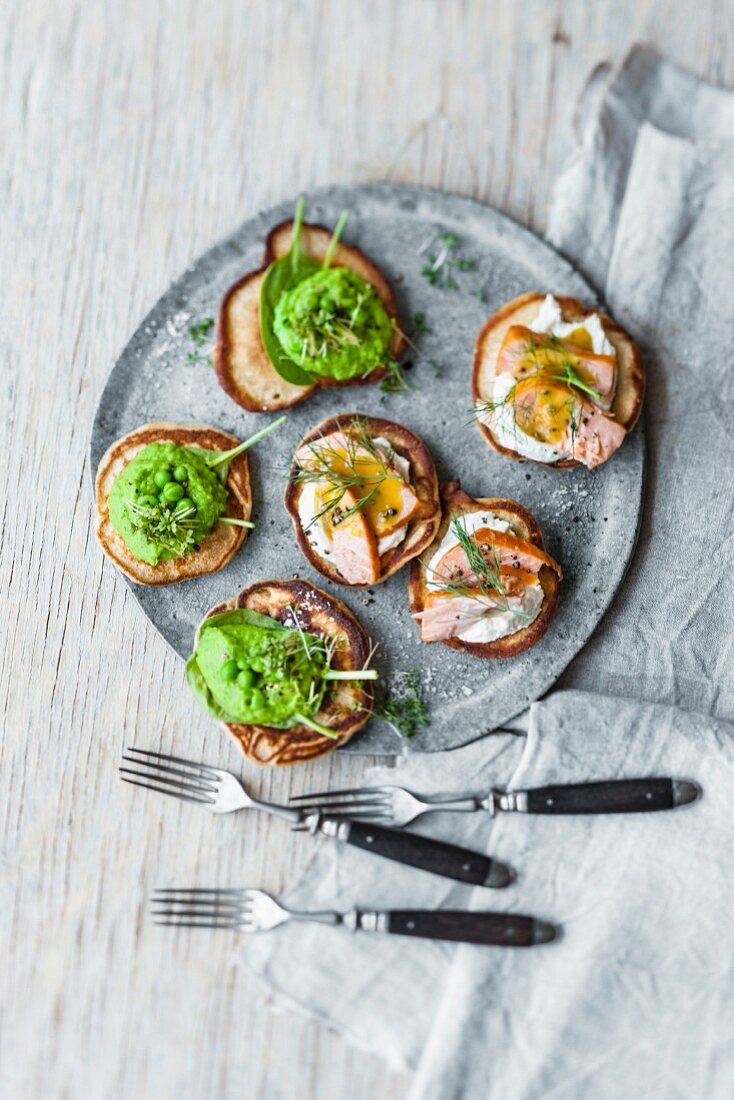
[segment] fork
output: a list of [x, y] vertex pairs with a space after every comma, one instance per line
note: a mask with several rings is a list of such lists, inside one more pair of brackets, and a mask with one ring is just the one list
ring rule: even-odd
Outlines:
[[299, 911], [287, 909], [265, 892], [257, 889], [157, 889], [151, 901], [155, 923], [165, 926], [228, 929], [251, 933], [268, 931], [286, 922], [307, 922], [341, 927], [351, 932], [365, 931], [486, 945], [523, 947], [546, 943], [556, 938], [556, 928], [550, 923], [526, 915], [473, 911], [442, 910], [336, 911]]
[[307, 812], [317, 810], [324, 813], [342, 813], [355, 820], [378, 822], [394, 828], [405, 826], [423, 814], [437, 812], [486, 812], [493, 816], [502, 811], [538, 814], [575, 814], [643, 812], [669, 809], [692, 802], [699, 796], [699, 788], [693, 782], [664, 778], [614, 780], [550, 786], [525, 790], [506, 791], [493, 789], [484, 797], [470, 797], [452, 800], [425, 801], [404, 788], [393, 786], [314, 792], [291, 797], [290, 802]]
[[505, 887], [512, 881], [512, 874], [506, 865], [481, 853], [430, 838], [351, 820], [349, 815], [338, 810], [326, 816], [317, 810], [288, 807], [253, 798], [236, 776], [226, 770], [193, 761], [132, 747], [126, 749], [120, 769], [121, 777], [126, 782], [194, 803], [213, 813], [225, 813], [247, 808], [263, 811], [289, 821], [293, 828], [323, 835], [397, 862], [462, 882], [491, 887]]

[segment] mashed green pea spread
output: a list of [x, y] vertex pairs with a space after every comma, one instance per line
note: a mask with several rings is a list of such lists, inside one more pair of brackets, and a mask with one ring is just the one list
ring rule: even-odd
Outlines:
[[287, 728], [303, 717], [311, 717], [319, 710], [326, 688], [325, 674], [329, 668], [325, 646], [319, 638], [288, 629], [269, 629], [236, 621], [235, 611], [229, 624], [227, 612], [217, 617], [218, 624], [202, 629], [194, 656], [199, 671], [215, 703], [231, 720], [247, 724], [260, 724], [275, 728]]
[[122, 537], [131, 553], [139, 560], [155, 566], [161, 561], [181, 557], [198, 547], [224, 513], [227, 505], [228, 491], [202, 455], [192, 448], [176, 446], [169, 443], [151, 443], [144, 447], [128, 464], [116, 479], [109, 495], [108, 508], [111, 523]]
[[287, 357], [311, 373], [341, 380], [365, 374], [387, 361], [394, 324], [374, 288], [358, 275], [344, 268], [336, 267], [319, 270], [284, 293], [276, 305], [273, 330]]

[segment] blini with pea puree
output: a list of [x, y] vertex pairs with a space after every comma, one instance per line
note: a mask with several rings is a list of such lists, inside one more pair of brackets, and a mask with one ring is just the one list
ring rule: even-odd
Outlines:
[[[96, 534], [103, 551], [125, 575], [140, 584], [150, 586], [171, 584], [215, 572], [230, 561], [242, 545], [248, 533], [248, 528], [218, 522], [195, 549], [178, 558], [161, 561], [155, 566], [136, 558], [110, 520], [108, 505], [109, 494], [117, 478], [130, 461], [146, 446], [153, 443], [168, 443], [182, 447], [190, 446], [213, 451], [229, 451], [241, 441], [237, 437], [207, 425], [183, 425], [166, 422], [146, 424], [113, 443], [101, 460], [95, 481]], [[252, 500], [247, 453], [242, 453], [231, 462], [226, 482], [229, 493], [226, 515], [239, 520], [249, 521], [252, 509]]]
[[[260, 327], [260, 291], [268, 266], [288, 254], [293, 234], [293, 220], [278, 223], [268, 234], [261, 267], [244, 275], [228, 289], [220, 306], [217, 322], [217, 340], [213, 360], [220, 385], [237, 404], [252, 412], [281, 410], [301, 403], [321, 388], [372, 384], [382, 380], [386, 372], [386, 364], [377, 364], [369, 373], [344, 380], [322, 377], [310, 385], [296, 385], [283, 379], [272, 364], [263, 344]], [[399, 326], [396, 299], [390, 284], [376, 264], [359, 249], [340, 241], [334, 253], [333, 266], [347, 268], [373, 287], [386, 311], [395, 323], [389, 353], [397, 362], [406, 351], [406, 340]], [[303, 223], [300, 244], [304, 253], [317, 262], [323, 262], [332, 237], [332, 231], [320, 225]]]
[[[306, 633], [339, 640], [334, 649], [331, 667], [342, 672], [365, 669], [371, 653], [369, 640], [361, 624], [344, 603], [303, 580], [267, 580], [250, 585], [233, 598], [212, 608], [205, 618], [237, 609], [245, 609], [267, 615], [286, 626], [294, 625], [293, 614], [297, 615], [298, 626]], [[321, 724], [333, 731], [334, 737], [328, 737], [300, 724], [284, 729], [237, 723], [223, 723], [236, 740], [246, 758], [256, 764], [281, 766], [304, 763], [326, 754], [343, 745], [366, 724], [372, 713], [373, 697], [370, 681], [347, 680], [331, 682], [320, 711], [313, 717]], [[193, 649], [198, 645], [198, 630]]]

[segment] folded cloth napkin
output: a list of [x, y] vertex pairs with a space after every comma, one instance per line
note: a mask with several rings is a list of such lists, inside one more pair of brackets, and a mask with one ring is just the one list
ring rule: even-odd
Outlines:
[[729, 350], [734, 332], [734, 94], [694, 79], [646, 48], [635, 48], [600, 96], [598, 71], [577, 113], [581, 145], [556, 185], [548, 235], [602, 293], [612, 314], [641, 343], [647, 374], [645, 415], [649, 448], [645, 503], [638, 549], [626, 581], [604, 623], [561, 680], [562, 685], [677, 705], [727, 718], [734, 718], [734, 525], [731, 518], [734, 495], [734, 377]]
[[734, 946], [731, 801], [734, 766], [734, 724], [669, 707], [563, 690], [531, 708], [529, 736], [495, 735], [453, 752], [401, 758], [395, 769], [374, 769], [367, 781], [401, 783], [430, 795], [485, 791], [492, 783], [517, 787], [653, 774], [696, 779], [704, 790], [701, 801], [669, 812], [597, 817], [439, 815], [423, 818], [421, 831], [490, 852], [518, 868], [519, 882], [505, 890], [473, 889], [390, 864], [360, 851], [323, 842], [303, 882], [284, 898], [294, 908], [439, 906], [527, 912], [562, 924], [561, 942], [525, 950], [450, 946], [306, 925], [287, 926], [247, 944], [243, 958], [268, 984], [275, 1005], [295, 1007], [327, 1023], [362, 1048], [379, 1053], [396, 1067], [416, 1069], [410, 1100], [534, 1100], [542, 1095], [563, 1100], [637, 1098], [730, 1100], [734, 1068]]
[[[704, 791], [701, 801], [672, 811], [644, 814], [577, 818], [500, 815], [490, 833], [491, 848], [523, 870], [507, 906], [561, 921], [562, 942], [520, 952], [459, 947], [409, 1093], [411, 1100], [618, 1100], [730, 1100], [734, 1081], [734, 969], [732, 776], [734, 772], [734, 724], [668, 707], [562, 690], [533, 708], [526, 750], [512, 779], [513, 787], [537, 786], [552, 781], [582, 781], [591, 777], [651, 774], [696, 778]], [[487, 907], [487, 891], [473, 890], [472, 907]]]
[[706, 792], [700, 804], [668, 813], [611, 818], [432, 816], [417, 829], [490, 852], [518, 866], [521, 881], [508, 891], [471, 890], [325, 842], [288, 905], [323, 907], [477, 906], [526, 911], [564, 924], [562, 942], [525, 951], [455, 947], [306, 927], [283, 928], [248, 945], [244, 956], [280, 1001], [324, 1020], [358, 1044], [416, 1072], [410, 1100], [639, 1099], [729, 1100], [734, 1072], [734, 1018], [727, 997], [734, 966], [729, 809], [734, 750], [734, 690], [731, 623], [734, 618], [732, 500], [732, 377], [726, 352], [734, 324], [734, 160], [734, 98], [699, 82], [644, 49], [635, 49], [616, 73], [597, 72], [579, 110], [580, 147], [557, 187], [548, 236], [594, 283], [619, 321], [641, 342], [648, 372], [647, 421], [651, 454], [646, 505], [638, 554], [619, 598], [594, 638], [564, 676], [568, 687], [531, 709], [529, 737], [497, 734], [454, 752], [402, 759], [395, 770], [377, 770], [366, 782], [397, 782], [430, 794], [658, 772], [698, 780]]

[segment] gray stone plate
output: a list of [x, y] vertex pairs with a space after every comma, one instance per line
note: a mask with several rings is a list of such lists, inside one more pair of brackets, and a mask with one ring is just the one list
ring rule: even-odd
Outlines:
[[[342, 208], [351, 212], [344, 238], [371, 255], [395, 286], [403, 324], [410, 331], [413, 314], [423, 312], [431, 332], [419, 339], [421, 353], [407, 373], [411, 390], [382, 400], [378, 386], [324, 391], [289, 412], [289, 421], [250, 453], [256, 527], [235, 559], [219, 573], [168, 587], [145, 588], [128, 581], [137, 601], [167, 642], [183, 659], [189, 654], [195, 627], [208, 608], [256, 580], [300, 575], [340, 597], [357, 614], [379, 647], [375, 663], [387, 680], [402, 670], [419, 670], [430, 713], [430, 729], [410, 741], [410, 750], [431, 752], [467, 743], [509, 720], [548, 690], [592, 633], [614, 597], [633, 553], [638, 529], [644, 477], [644, 438], [639, 426], [618, 454], [596, 473], [582, 468], [556, 471], [503, 458], [488, 447], [470, 420], [470, 365], [475, 334], [486, 317], [506, 301], [527, 290], [552, 291], [594, 301], [592, 290], [567, 262], [529, 232], [492, 209], [462, 197], [412, 186], [369, 185], [327, 188], [307, 196], [307, 219], [333, 227]], [[385, 416], [405, 424], [423, 438], [433, 453], [440, 479], [458, 476], [470, 495], [517, 498], [539, 519], [549, 552], [561, 562], [565, 573], [560, 610], [544, 638], [531, 650], [511, 660], [481, 661], [440, 645], [422, 646], [407, 607], [407, 569], [368, 592], [333, 585], [311, 569], [298, 548], [282, 501], [285, 473], [298, 440], [314, 424], [332, 414], [350, 411]], [[241, 274], [259, 265], [267, 230], [293, 213], [293, 201], [252, 218], [188, 269], [152, 309], [115, 364], [100, 400], [91, 441], [91, 470], [114, 440], [148, 421], [205, 422], [245, 438], [267, 422], [267, 416], [245, 413], [225, 395], [207, 364], [187, 365], [187, 354], [193, 350], [187, 326], [206, 316], [215, 316], [222, 294]], [[474, 268], [456, 274], [457, 289], [435, 289], [422, 275], [421, 247], [437, 228], [460, 237], [460, 255], [477, 261]], [[343, 751], [389, 753], [402, 752], [405, 743], [383, 721], [373, 720]]]

